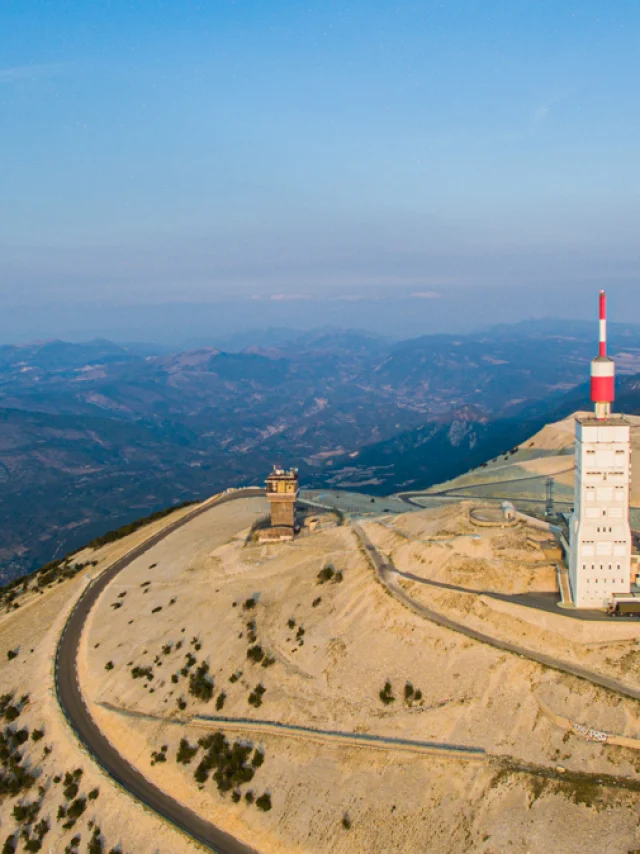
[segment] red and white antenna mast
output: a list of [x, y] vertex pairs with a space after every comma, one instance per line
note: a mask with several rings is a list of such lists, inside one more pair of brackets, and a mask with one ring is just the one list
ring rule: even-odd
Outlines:
[[615, 362], [607, 356], [606, 304], [606, 295], [603, 289], [599, 297], [599, 355], [591, 363], [591, 399], [595, 406], [595, 415], [598, 420], [609, 418], [611, 412], [611, 406], [614, 400]]

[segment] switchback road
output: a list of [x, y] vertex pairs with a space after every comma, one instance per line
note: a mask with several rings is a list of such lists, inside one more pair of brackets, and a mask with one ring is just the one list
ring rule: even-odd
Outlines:
[[120, 571], [166, 537], [214, 506], [231, 500], [265, 494], [263, 489], [246, 489], [223, 495], [205, 503], [150, 537], [107, 568], [82, 593], [65, 625], [57, 647], [55, 663], [55, 680], [57, 699], [70, 725], [87, 750], [101, 767], [114, 781], [149, 808], [216, 854], [258, 854], [255, 850], [243, 844], [168, 795], [141, 774], [111, 745], [94, 720], [82, 696], [78, 678], [78, 656], [80, 640], [86, 619], [100, 595]]
[[571, 675], [635, 700], [640, 700], [640, 690], [586, 668], [507, 641], [503, 641], [491, 635], [481, 632], [431, 609], [415, 601], [395, 582], [397, 570], [394, 566], [388, 563], [373, 544], [363, 529], [355, 523], [352, 528], [369, 559], [380, 581], [397, 600], [419, 615], [441, 626], [452, 630], [472, 639], [492, 646], [496, 648], [531, 660], [550, 668]]

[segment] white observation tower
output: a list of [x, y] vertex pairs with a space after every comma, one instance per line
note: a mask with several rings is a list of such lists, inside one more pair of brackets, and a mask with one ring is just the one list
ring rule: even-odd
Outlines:
[[631, 562], [632, 540], [629, 520], [630, 460], [630, 427], [623, 417], [611, 415], [611, 407], [614, 400], [614, 362], [606, 354], [606, 295], [600, 291], [600, 334], [599, 355], [591, 362], [591, 397], [595, 410], [594, 416], [576, 419], [574, 508], [570, 525], [569, 575], [573, 602], [576, 608], [607, 608], [612, 602], [615, 594], [629, 594], [631, 590]]

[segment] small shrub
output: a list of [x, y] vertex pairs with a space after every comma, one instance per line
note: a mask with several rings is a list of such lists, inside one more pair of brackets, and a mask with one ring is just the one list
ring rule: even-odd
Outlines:
[[198, 752], [198, 745], [194, 746], [190, 745], [186, 738], [182, 738], [180, 742], [176, 757], [176, 761], [181, 764], [189, 764]]
[[315, 608], [322, 602], [321, 597], [317, 597], [317, 598], [313, 600], [312, 605], [313, 608]]
[[246, 600], [243, 605], [244, 610], [251, 610], [255, 608], [257, 604], [257, 602], [255, 598], [251, 597]]
[[252, 764], [254, 768], [260, 767], [264, 762], [264, 753], [258, 749], [256, 749], [252, 758]]
[[262, 704], [262, 698], [266, 690], [262, 684], [258, 684], [254, 690], [249, 696], [248, 700], [249, 704], [257, 708]]
[[186, 701], [184, 699], [180, 698], [177, 702], [178, 708], [182, 711], [186, 710], [187, 705]]
[[10, 661], [16, 658], [18, 654], [18, 650], [8, 650], [7, 653], [7, 657], [9, 661]]
[[296, 624], [294, 619], [292, 618], [290, 618], [287, 624], [289, 629], [293, 630], [294, 629]]
[[190, 675], [189, 684], [189, 691], [191, 695], [203, 701], [208, 701], [213, 697], [214, 681], [208, 674], [210, 668], [206, 662], [202, 662], [194, 673]]
[[90, 801], [94, 801], [98, 798], [99, 794], [99, 790], [98, 788], [94, 788], [89, 792], [87, 797]]
[[162, 610], [162, 606], [158, 606], [154, 608], [153, 608], [151, 612], [153, 614], [160, 612]]
[[255, 663], [259, 663], [264, 657], [264, 651], [260, 645], [256, 645], [249, 648], [247, 652], [247, 658]]
[[105, 670], [110, 671], [114, 669], [114, 664], [112, 661], [108, 661], [105, 665]]
[[255, 802], [258, 809], [265, 812], [271, 810], [272, 806], [270, 794], [264, 792]]
[[379, 696], [384, 705], [388, 705], [396, 701], [392, 694], [392, 688], [391, 683], [387, 680], [383, 689], [379, 692]]
[[272, 666], [275, 662], [275, 657], [269, 656], [265, 656], [265, 657], [262, 662], [262, 667], [266, 668]]
[[220, 692], [222, 693], [219, 693], [216, 699], [216, 710], [218, 711], [222, 710], [223, 707], [226, 700], [226, 695], [224, 692]]
[[112, 603], [111, 606], [113, 610], [116, 610], [122, 607], [122, 602], [114, 602], [116, 603]]
[[8, 836], [3, 845], [2, 854], [15, 854], [17, 845], [16, 837], [13, 835]]
[[229, 681], [233, 684], [238, 681], [242, 674], [242, 671], [236, 671], [229, 677]]
[[247, 791], [245, 795], [245, 799], [248, 804], [252, 804], [254, 801], [254, 796], [253, 792], [250, 790], [248, 791]]
[[34, 729], [31, 736], [32, 741], [37, 742], [41, 740], [44, 736], [44, 731], [41, 729]]
[[317, 578], [317, 584], [323, 584], [329, 581], [334, 577], [335, 571], [334, 566], [330, 564], [319, 571]]
[[343, 814], [342, 823], [343, 828], [347, 830], [351, 829], [352, 823], [347, 813]]

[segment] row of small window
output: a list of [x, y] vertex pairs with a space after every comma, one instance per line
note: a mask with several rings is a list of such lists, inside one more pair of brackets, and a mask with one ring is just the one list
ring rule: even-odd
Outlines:
[[608, 477], [616, 478], [614, 477], [624, 477], [624, 471], [614, 470], [616, 471], [609, 471], [604, 473], [601, 471], [588, 471], [584, 472], [586, 476], [591, 477], [603, 477], [605, 480]]
[[[582, 567], [584, 571], [585, 569], [586, 571], [588, 565], [583, 563]], [[591, 570], [595, 570], [596, 566], [592, 563], [590, 567]], [[601, 564], [599, 567], [600, 570], [604, 570], [604, 565]], [[619, 563], [616, 568], [617, 570], [621, 570], [621, 566]], [[610, 570], [612, 569], [612, 565], [608, 565], [608, 569]]]
[[[615, 451], [616, 456], [617, 455], [622, 455], [626, 453], [624, 449], [619, 449]], [[594, 455], [597, 451], [589, 449], [585, 453], [589, 455]]]
[[[623, 579], [621, 578], [619, 579], [606, 579], [606, 583], [609, 584], [614, 584], [618, 583], [623, 584], [625, 583]], [[586, 580], [587, 583], [591, 583], [592, 579], [588, 578]], [[593, 580], [596, 584], [600, 582], [597, 578]]]
[[[592, 540], [581, 540], [581, 544], [584, 546], [585, 545], [594, 545], [594, 541]], [[613, 541], [615, 545], [626, 545], [626, 541], [624, 540], [615, 540]], [[598, 528], [598, 531], [600, 531], [600, 528]], [[610, 527], [608, 531], [611, 531]], [[605, 530], [607, 529], [602, 529]]]

